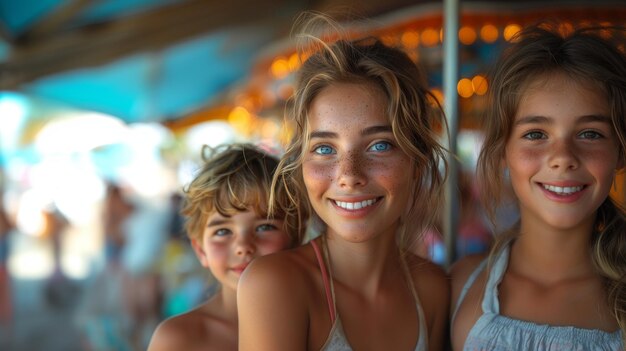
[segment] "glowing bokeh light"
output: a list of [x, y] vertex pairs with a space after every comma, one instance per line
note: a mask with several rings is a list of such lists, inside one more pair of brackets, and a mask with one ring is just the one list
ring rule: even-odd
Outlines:
[[473, 44], [476, 40], [477, 36], [476, 30], [473, 28], [468, 26], [464, 26], [459, 29], [459, 31], [458, 36], [461, 43], [465, 45], [469, 45]]
[[516, 34], [520, 31], [521, 31], [521, 26], [517, 24], [510, 24], [505, 27], [503, 34], [503, 36], [506, 41], [511, 41]]
[[467, 78], [463, 78], [458, 82], [457, 86], [457, 90], [460, 96], [464, 98], [468, 98], [472, 96], [474, 92], [473, 89], [471, 80]]
[[481, 28], [480, 33], [480, 39], [487, 43], [491, 43], [495, 42], [498, 38], [499, 36], [499, 32], [497, 27], [491, 24], [486, 24]]
[[477, 95], [481, 96], [485, 94], [488, 90], [488, 84], [486, 78], [480, 75], [477, 75], [471, 79], [473, 80], [471, 81], [473, 90]]

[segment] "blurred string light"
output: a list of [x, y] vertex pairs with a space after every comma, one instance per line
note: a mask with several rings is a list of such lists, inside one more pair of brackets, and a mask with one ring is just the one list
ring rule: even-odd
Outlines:
[[457, 85], [457, 90], [459, 95], [464, 98], [468, 98], [472, 96], [474, 94], [471, 80], [467, 78], [463, 78], [461, 79], [460, 79]]
[[477, 39], [477, 35], [476, 31], [473, 27], [467, 26], [462, 26], [459, 30], [458, 36], [461, 43], [465, 45], [469, 45], [473, 44], [476, 40]]
[[490, 24], [486, 24], [481, 27], [480, 32], [480, 39], [486, 43], [493, 43], [497, 40], [499, 36], [499, 32], [497, 27], [494, 25]]
[[410, 50], [417, 49], [420, 43], [420, 38], [419, 34], [417, 30], [408, 30], [403, 33], [401, 37], [401, 41], [404, 47]]
[[488, 90], [488, 86], [487, 79], [483, 76], [481, 75], [477, 75], [472, 78], [471, 82], [472, 84], [472, 88], [475, 94], [481, 96], [486, 94]]
[[434, 46], [438, 44], [440, 40], [440, 32], [435, 29], [436, 28], [428, 27], [423, 30], [420, 36], [421, 42], [424, 47], [430, 47]]
[[457, 90], [459, 95], [464, 98], [469, 98], [475, 95], [481, 96], [486, 94], [488, 90], [488, 84], [487, 79], [481, 75], [477, 75], [472, 78], [464, 78], [460, 79], [457, 85]]
[[503, 34], [504, 39], [507, 41], [511, 41], [516, 34], [521, 31], [521, 26], [517, 24], [513, 23], [512, 24], [508, 24], [504, 29]]

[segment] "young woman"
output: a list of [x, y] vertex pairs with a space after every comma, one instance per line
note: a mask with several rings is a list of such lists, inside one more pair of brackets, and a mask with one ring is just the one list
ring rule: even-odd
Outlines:
[[284, 185], [293, 202], [292, 207], [284, 208], [274, 200], [272, 209], [287, 212], [287, 218], [297, 218], [302, 226], [310, 213], [321, 235], [306, 245], [255, 261], [243, 275], [239, 287], [240, 350], [437, 350], [442, 348], [446, 333], [449, 287], [445, 274], [437, 265], [407, 252], [411, 242], [431, 224], [439, 207], [444, 149], [437, 142], [436, 127], [442, 128], [441, 111], [434, 111], [422, 72], [402, 51], [388, 47], [374, 39], [325, 41], [311, 31], [311, 24], [333, 23], [318, 15], [307, 18], [303, 37], [316, 43], [315, 50], [298, 71], [292, 115], [297, 126], [295, 135], [275, 174], [273, 186]]

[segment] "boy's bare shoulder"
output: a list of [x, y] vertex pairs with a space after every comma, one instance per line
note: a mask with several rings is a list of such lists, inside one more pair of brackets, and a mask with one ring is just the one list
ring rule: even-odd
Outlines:
[[211, 330], [211, 326], [210, 317], [198, 310], [193, 311], [169, 318], [160, 323], [157, 327], [151, 339], [148, 351], [159, 351], [185, 349], [189, 350], [193, 349], [198, 345], [209, 345], [214, 334]]

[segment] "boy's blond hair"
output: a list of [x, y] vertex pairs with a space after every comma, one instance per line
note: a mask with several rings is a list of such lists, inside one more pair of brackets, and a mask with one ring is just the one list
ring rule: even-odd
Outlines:
[[[251, 144], [241, 143], [221, 146], [215, 149], [204, 147], [202, 155], [205, 162], [201, 169], [189, 185], [184, 188], [185, 198], [181, 213], [185, 218], [185, 228], [189, 238], [198, 240], [202, 239], [204, 228], [210, 215], [217, 211], [223, 216], [230, 216], [240, 211], [253, 210], [260, 216], [267, 216], [268, 201], [270, 194], [271, 181], [279, 161]], [[286, 222], [284, 228], [291, 239], [291, 247], [301, 243], [303, 234]], [[281, 189], [277, 189], [275, 195], [276, 201], [289, 201]], [[272, 218], [285, 219], [284, 213], [275, 212]]]

